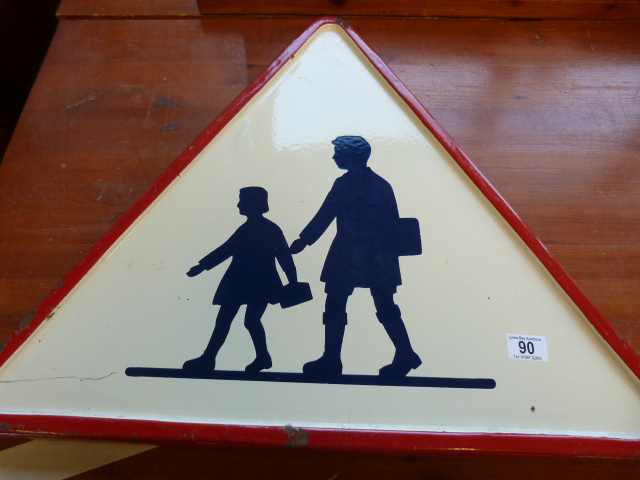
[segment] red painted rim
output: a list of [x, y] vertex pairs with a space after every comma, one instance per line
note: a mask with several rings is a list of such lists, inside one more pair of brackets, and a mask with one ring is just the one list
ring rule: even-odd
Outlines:
[[[486, 455], [622, 458], [637, 458], [640, 454], [640, 440], [548, 435], [382, 431], [370, 430], [300, 429], [292, 427], [272, 427], [196, 424], [140, 420], [40, 415], [0, 415], [0, 433], [23, 436], [67, 437], [164, 443], [220, 443], [259, 447], [296, 447], [321, 450], [336, 450], [401, 454]], [[315, 22], [285, 50], [278, 57], [168, 168], [141, 199], [133, 205], [115, 225], [34, 312], [29, 324], [13, 333], [0, 355], [0, 365], [4, 364], [43, 322], [54, 316], [56, 308], [108, 250], [233, 118], [321, 27], [328, 24], [339, 25], [359, 47], [375, 67], [413, 111], [532, 251], [605, 340], [634, 374], [640, 379], [640, 358], [609, 321], [587, 297], [532, 231], [481, 173], [442, 127], [362, 38], [343, 19], [323, 18]]]
[[291, 426], [248, 426], [180, 423], [145, 420], [50, 416], [3, 415], [0, 428], [14, 435], [54, 438], [64, 437], [160, 444], [215, 444], [259, 448], [281, 447], [320, 451], [344, 451], [354, 453], [371, 453], [405, 455], [435, 454], [445, 456], [504, 456], [509, 457], [528, 456], [543, 457], [627, 459], [640, 457], [640, 442], [635, 440], [553, 435], [542, 435], [483, 433], [401, 432], [395, 431], [326, 429]]

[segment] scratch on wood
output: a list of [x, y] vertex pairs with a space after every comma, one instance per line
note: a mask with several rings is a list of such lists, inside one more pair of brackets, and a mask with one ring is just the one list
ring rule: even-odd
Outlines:
[[88, 96], [82, 99], [67, 106], [66, 109], [71, 109], [83, 104], [87, 102], [95, 100], [100, 97], [105, 93], [103, 92], [99, 92], [101, 93], [95, 93]]
[[617, 6], [618, 2], [619, 1], [615, 0], [611, 2], [607, 6], [605, 10], [607, 12], [611, 11], [613, 9]]
[[179, 129], [183, 127], [182, 123], [178, 122], [173, 122], [175, 123], [164, 124], [166, 125], [161, 126], [159, 130], [162, 131], [174, 131]]
[[154, 98], [154, 104], [153, 102], [154, 107], [163, 108], [183, 108], [183, 105], [177, 103], [165, 97], [159, 96], [158, 96]]

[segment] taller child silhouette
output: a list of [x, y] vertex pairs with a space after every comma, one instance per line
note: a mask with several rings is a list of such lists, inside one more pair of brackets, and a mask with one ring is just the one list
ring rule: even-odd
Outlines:
[[403, 377], [422, 363], [420, 358], [413, 350], [400, 311], [393, 298], [401, 279], [398, 256], [389, 245], [399, 218], [398, 208], [392, 188], [389, 183], [366, 166], [371, 153], [371, 147], [364, 138], [357, 136], [340, 136], [333, 141], [335, 152], [333, 158], [338, 168], [348, 171], [336, 180], [318, 212], [291, 245], [291, 253], [296, 254], [317, 241], [335, 219], [337, 224], [337, 233], [330, 247], [320, 278], [325, 284], [326, 299], [323, 320], [325, 327], [325, 347], [323, 355], [317, 360], [304, 364], [303, 373], [318, 377], [330, 377], [342, 374], [341, 351], [347, 319], [346, 307], [349, 297], [357, 287], [370, 289], [376, 309], [377, 318], [385, 329], [396, 349], [392, 363], [380, 369], [380, 375], [386, 377]]
[[218, 265], [232, 256], [232, 260], [219, 285], [212, 303], [220, 306], [212, 336], [203, 354], [199, 357], [185, 362], [182, 369], [190, 371], [205, 371], [215, 369], [215, 363], [218, 352], [226, 340], [232, 322], [241, 306], [246, 305], [245, 319], [244, 324], [249, 332], [256, 351], [256, 359], [244, 368], [247, 373], [256, 373], [273, 365], [267, 347], [265, 331], [261, 322], [261, 318], [268, 304], [279, 303], [283, 286], [276, 268], [276, 259], [282, 268], [290, 283], [297, 283], [297, 272], [288, 245], [280, 228], [262, 215], [268, 211], [268, 192], [260, 187], [248, 187], [240, 189], [238, 209], [247, 219], [226, 242], [203, 258], [187, 272], [188, 276], [193, 277]]

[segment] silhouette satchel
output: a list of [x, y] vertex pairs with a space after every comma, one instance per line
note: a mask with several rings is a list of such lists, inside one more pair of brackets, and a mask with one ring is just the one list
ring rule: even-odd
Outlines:
[[391, 234], [392, 238], [390, 242], [390, 251], [399, 256], [413, 256], [422, 254], [422, 246], [419, 222], [417, 218], [399, 218], [396, 222], [394, 231]]
[[300, 282], [295, 283], [290, 283], [282, 287], [281, 299], [280, 304], [282, 308], [287, 308], [304, 303], [313, 299], [309, 283]]

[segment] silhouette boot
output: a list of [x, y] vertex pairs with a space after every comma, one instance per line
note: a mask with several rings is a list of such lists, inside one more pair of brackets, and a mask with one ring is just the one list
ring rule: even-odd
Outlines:
[[325, 313], [325, 349], [323, 355], [317, 360], [306, 363], [303, 367], [303, 373], [315, 377], [328, 378], [342, 375], [341, 351], [346, 324], [326, 323], [327, 314]]
[[244, 371], [248, 373], [257, 373], [262, 370], [265, 370], [272, 367], [271, 356], [267, 347], [267, 337], [263, 327], [258, 318], [253, 318], [258, 321], [249, 321], [245, 319], [245, 326], [251, 336], [251, 340], [256, 351], [256, 356], [255, 360], [245, 367]]
[[379, 375], [383, 377], [392, 378], [398, 378], [405, 377], [411, 370], [419, 367], [422, 363], [422, 361], [412, 348], [408, 334], [399, 313], [391, 318], [387, 315], [383, 316], [378, 311], [377, 315], [390, 338], [396, 350], [392, 363], [379, 369]]
[[215, 370], [216, 358], [218, 353], [225, 341], [229, 332], [232, 320], [237, 312], [237, 308], [222, 307], [218, 314], [213, 332], [205, 350], [201, 356], [184, 362], [183, 366], [183, 370], [194, 372], [201, 372], [205, 373], [209, 371]]
[[249, 332], [254, 344], [256, 351], [256, 359], [244, 368], [246, 373], [257, 373], [261, 371], [272, 367], [272, 359], [267, 349], [266, 338], [263, 327], [258, 328], [253, 328], [249, 329]]
[[204, 372], [211, 371], [215, 370], [216, 357], [210, 354], [205, 351], [201, 356], [196, 358], [185, 361], [182, 368], [183, 370], [193, 372]]
[[263, 370], [268, 369], [272, 367], [272, 360], [269, 354], [265, 353], [266, 354], [261, 354], [257, 355], [253, 362], [245, 367], [245, 372], [250, 373], [257, 373]]

